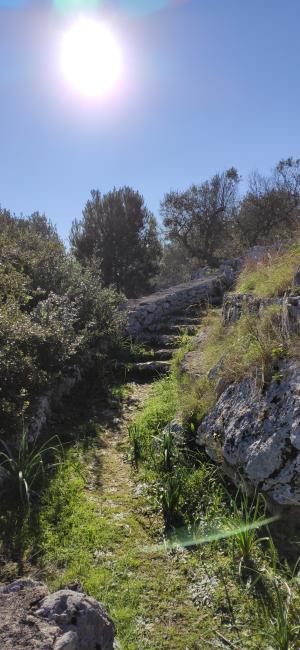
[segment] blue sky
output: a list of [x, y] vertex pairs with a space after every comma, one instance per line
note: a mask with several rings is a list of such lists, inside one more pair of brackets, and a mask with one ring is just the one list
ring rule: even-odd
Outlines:
[[300, 156], [300, 0], [115, 0], [102, 0], [98, 13], [110, 26], [123, 49], [124, 77], [114, 92], [102, 99], [87, 100], [65, 86], [59, 71], [58, 54], [61, 35], [74, 18], [72, 13], [58, 11], [59, 0], [0, 0], [0, 81], [1, 103], [0, 139], [0, 204], [18, 213], [44, 212], [57, 226], [59, 232], [66, 240], [73, 217], [79, 217], [92, 188], [105, 192], [116, 186], [129, 185], [142, 192], [150, 209], [159, 217], [159, 202], [169, 189], [183, 189], [193, 182], [201, 182], [217, 171], [236, 165], [245, 182], [253, 168], [266, 172], [282, 157]]

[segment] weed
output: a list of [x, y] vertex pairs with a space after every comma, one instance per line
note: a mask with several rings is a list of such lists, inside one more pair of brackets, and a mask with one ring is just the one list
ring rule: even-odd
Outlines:
[[295, 623], [296, 618], [292, 608], [292, 592], [287, 583], [283, 585], [285, 592], [280, 587], [277, 580], [273, 581], [274, 597], [274, 601], [271, 612], [265, 608], [264, 612], [266, 620], [267, 630], [264, 635], [271, 643], [274, 650], [291, 650], [300, 646], [295, 645], [299, 637], [300, 625]]
[[161, 448], [162, 458], [162, 462], [164, 470], [168, 472], [171, 471], [173, 464], [175, 450], [174, 449], [175, 446], [173, 433], [171, 429], [171, 425], [168, 425], [163, 431], [161, 436], [158, 436], [157, 440], [159, 441]]
[[129, 426], [128, 431], [129, 438], [130, 442], [131, 452], [131, 460], [136, 469], [138, 469], [139, 463], [142, 457], [142, 449], [141, 445], [140, 432], [137, 426], [133, 424], [133, 425]]
[[182, 483], [180, 473], [174, 473], [174, 474], [167, 476], [164, 480], [161, 486], [161, 504], [166, 525], [167, 528], [176, 522], [179, 514], [179, 507], [181, 495]]
[[[23, 422], [22, 432], [17, 447], [10, 447], [4, 440], [0, 440], [2, 451], [0, 451], [0, 464], [7, 476], [8, 480], [8, 486], [4, 488], [16, 493], [24, 506], [29, 506], [30, 501], [38, 482], [44, 477], [46, 465], [47, 457], [56, 455], [62, 449], [61, 444], [57, 436], [54, 436], [38, 448], [36, 442], [31, 444], [28, 439], [28, 435]], [[54, 446], [54, 442], [58, 443]]]
[[233, 511], [233, 518], [228, 521], [230, 527], [237, 531], [241, 525], [245, 527], [235, 534], [234, 539], [234, 543], [238, 550], [239, 556], [239, 574], [242, 575], [243, 569], [247, 570], [253, 568], [253, 560], [255, 552], [260, 542], [269, 538], [267, 537], [257, 537], [256, 529], [261, 523], [265, 521], [266, 511], [266, 507], [265, 502], [261, 494], [255, 494], [251, 500], [244, 489], [238, 491], [236, 496], [232, 503]]

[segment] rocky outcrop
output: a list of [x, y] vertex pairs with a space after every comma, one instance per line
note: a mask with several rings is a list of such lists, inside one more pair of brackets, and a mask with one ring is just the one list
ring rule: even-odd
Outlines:
[[282, 333], [287, 336], [295, 332], [299, 333], [300, 329], [300, 294], [291, 293], [282, 297], [263, 298], [254, 296], [251, 294], [225, 294], [223, 302], [223, 321], [225, 325], [230, 325], [237, 321], [242, 315], [246, 313], [261, 317], [264, 313], [266, 308], [273, 305], [278, 307], [281, 315], [281, 325]]
[[0, 589], [0, 647], [6, 650], [68, 650], [114, 650], [114, 627], [102, 606], [94, 599], [87, 596], [83, 593], [73, 591], [66, 589], [50, 594], [44, 584], [28, 579], [22, 579]]
[[222, 465], [223, 469], [238, 485], [242, 481], [251, 489], [260, 489], [268, 498], [270, 504], [280, 510], [291, 511], [300, 520], [300, 360], [290, 360], [283, 363], [263, 392], [257, 385], [254, 379], [247, 378], [240, 382], [231, 385], [225, 390], [208, 416], [204, 418], [198, 430], [196, 441], [199, 446], [204, 447], [208, 455], [216, 462]]

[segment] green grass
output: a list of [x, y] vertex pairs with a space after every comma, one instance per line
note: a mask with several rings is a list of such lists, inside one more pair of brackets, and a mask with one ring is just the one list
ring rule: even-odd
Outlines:
[[257, 263], [249, 262], [242, 271], [239, 277], [236, 288], [236, 293], [251, 293], [256, 296], [265, 297], [281, 296], [291, 287], [292, 283], [293, 277], [299, 265], [300, 249], [300, 243], [295, 243], [285, 251], [278, 251], [270, 252], [261, 262]]
[[[92, 421], [92, 436], [87, 445], [80, 425], [73, 427], [72, 440], [79, 440], [66, 454], [49, 483], [39, 507], [29, 514], [20, 532], [17, 548], [23, 565], [29, 564], [38, 577], [46, 580], [52, 591], [78, 580], [85, 591], [103, 603], [115, 623], [121, 650], [208, 650], [212, 647], [230, 647], [242, 650], [295, 650], [300, 647], [298, 621], [300, 608], [300, 595], [297, 575], [288, 575], [287, 565], [280, 562], [276, 547], [268, 530], [255, 529], [265, 515], [257, 500], [252, 502], [225, 483], [220, 471], [190, 443], [198, 423], [216, 401], [218, 381], [229, 383], [254, 373], [264, 382], [280, 358], [290, 352], [280, 334], [278, 307], [269, 307], [260, 320], [246, 312], [233, 326], [224, 327], [220, 310], [210, 310], [203, 323], [207, 335], [201, 359], [201, 378], [191, 380], [182, 376], [178, 370], [185, 352], [191, 349], [191, 342], [185, 338], [175, 357], [170, 375], [153, 383], [141, 410], [136, 409], [132, 420], [127, 421], [127, 431], [105, 430], [95, 415]], [[116, 414], [122, 418], [122, 403], [127, 409], [135, 385], [117, 386], [110, 391], [109, 405], [117, 405]], [[185, 426], [184, 434], [176, 439], [166, 427], [174, 418], [183, 419]], [[214, 365], [217, 370], [210, 380], [207, 374]], [[222, 534], [225, 529], [233, 532], [232, 538]], [[253, 290], [259, 290], [258, 276]], [[186, 544], [192, 535], [193, 545]]]
[[140, 435], [142, 445], [142, 452], [146, 458], [150, 452], [153, 438], [159, 434], [165, 425], [169, 423], [175, 416], [178, 409], [178, 387], [175, 375], [173, 373], [157, 381], [152, 385], [149, 397], [142, 411], [138, 412], [134, 420], [134, 424]]
[[278, 363], [281, 359], [290, 354], [300, 354], [297, 350], [297, 341], [292, 336], [289, 341], [283, 335], [281, 329], [281, 316], [280, 307], [276, 305], [270, 305], [264, 309], [263, 314], [259, 317], [246, 311], [242, 315], [239, 320], [230, 325], [224, 325], [221, 310], [211, 310], [203, 320], [203, 327], [207, 330], [207, 335], [202, 345], [200, 367], [201, 375], [197, 379], [186, 377], [181, 378], [181, 408], [186, 423], [193, 422], [197, 425], [215, 403], [219, 395], [233, 382], [242, 380], [253, 375], [262, 387], [271, 377], [276, 375]]
[[[257, 573], [244, 582], [239, 575], [239, 556], [233, 550], [233, 541], [225, 539], [185, 549], [185, 536], [193, 530], [205, 537], [212, 531], [220, 529], [228, 519], [235, 521], [236, 513], [217, 469], [200, 454], [188, 449], [185, 444], [172, 448], [170, 462], [165, 463], [162, 427], [180, 410], [181, 396], [175, 378], [171, 376], [155, 383], [141, 411], [137, 411], [134, 420], [142, 440], [154, 440], [153, 457], [134, 469], [130, 461], [129, 439], [125, 433], [116, 440], [115, 435], [104, 431], [100, 422], [95, 425], [96, 433], [88, 446], [83, 441], [68, 451], [49, 484], [39, 509], [32, 513], [23, 533], [23, 566], [30, 562], [32, 574], [47, 581], [52, 591], [78, 580], [85, 591], [103, 603], [116, 625], [117, 635], [122, 650], [208, 650], [213, 642], [217, 648], [221, 637], [243, 650], [266, 650], [267, 636], [281, 625], [274, 586], [274, 562], [258, 540], [261, 531], [251, 533], [251, 553], [265, 584], [269, 572], [268, 588], [273, 606], [266, 619], [263, 607], [264, 601], [256, 586]], [[163, 503], [162, 492], [170, 482], [169, 498], [177, 491], [174, 507]], [[288, 633], [292, 640], [288, 649], [297, 648], [297, 631], [291, 628]], [[167, 533], [174, 544], [169, 550], [163, 543]], [[177, 517], [168, 519], [165, 511], [173, 508]], [[240, 508], [240, 522], [248, 517]], [[296, 592], [294, 605], [297, 612], [299, 598]], [[288, 626], [293, 626], [289, 609]], [[272, 614], [272, 629], [269, 622]]]

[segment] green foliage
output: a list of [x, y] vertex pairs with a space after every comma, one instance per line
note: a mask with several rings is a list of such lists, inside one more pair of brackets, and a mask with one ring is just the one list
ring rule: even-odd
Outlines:
[[26, 402], [26, 419], [31, 416], [39, 395], [59, 380], [63, 375], [73, 371], [75, 366], [83, 367], [92, 349], [95, 359], [104, 360], [113, 346], [117, 344], [122, 315], [116, 310], [121, 299], [115, 292], [102, 288], [99, 276], [90, 269], [84, 269], [67, 254], [53, 227], [42, 217], [35, 215], [27, 219], [18, 219], [4, 211], [0, 212], [0, 414], [2, 435], [9, 436], [19, 425]]
[[180, 472], [175, 472], [174, 474], [165, 476], [159, 488], [160, 494], [160, 501], [167, 529], [170, 526], [175, 524], [178, 517], [181, 498], [182, 486], [182, 478]]
[[293, 595], [292, 591], [287, 583], [280, 585], [276, 579], [273, 583], [274, 601], [271, 608], [264, 608], [267, 630], [264, 634], [265, 638], [271, 643], [274, 650], [292, 650], [298, 648], [300, 627], [298, 623], [298, 616], [293, 608], [292, 601]]
[[239, 572], [241, 575], [243, 569], [247, 570], [252, 568], [255, 552], [260, 542], [268, 539], [268, 537], [260, 538], [257, 537], [257, 527], [265, 521], [266, 515], [266, 505], [264, 500], [260, 494], [255, 493], [251, 499], [243, 488], [237, 492], [232, 504], [233, 517], [228, 522], [229, 527], [236, 531], [243, 526], [245, 528], [234, 534], [234, 546], [238, 549], [239, 559]]
[[[161, 431], [164, 426], [170, 422], [175, 415], [178, 407], [178, 392], [176, 378], [172, 375], [160, 379], [154, 383], [150, 396], [141, 412], [137, 414], [134, 423], [139, 433], [143, 458], [148, 458], [150, 463], [153, 457], [154, 439]], [[160, 444], [154, 447], [160, 449]]]
[[128, 429], [129, 438], [130, 442], [131, 450], [131, 458], [133, 463], [136, 468], [137, 469], [142, 456], [142, 453], [140, 436], [138, 428], [134, 425], [130, 425]]
[[174, 438], [170, 425], [163, 431], [159, 439], [161, 444], [162, 450], [162, 456], [164, 469], [168, 472], [172, 469], [174, 457], [174, 449], [175, 445]]
[[19, 498], [23, 506], [29, 506], [34, 490], [45, 476], [46, 461], [51, 457], [57, 456], [58, 452], [62, 452], [60, 442], [57, 436], [53, 436], [45, 443], [38, 446], [36, 442], [30, 443], [28, 439], [28, 435], [23, 422], [23, 429], [17, 447], [13, 447], [7, 444], [4, 440], [0, 440], [0, 466], [6, 476], [3, 490], [10, 493], [10, 496]]
[[166, 231], [166, 239], [176, 243], [179, 248], [184, 247], [189, 258], [195, 258], [201, 263], [208, 263], [213, 266], [217, 260], [216, 253], [222, 241], [237, 204], [237, 187], [240, 179], [235, 168], [231, 168], [221, 174], [216, 174], [209, 180], [199, 185], [193, 185], [183, 192], [172, 191], [166, 194], [161, 204], [161, 210]]
[[286, 250], [270, 252], [260, 262], [256, 263], [249, 261], [239, 276], [236, 288], [236, 293], [251, 293], [256, 296], [266, 297], [279, 296], [283, 295], [285, 291], [291, 288], [293, 277], [299, 265], [300, 246], [299, 243], [295, 243]]
[[104, 286], [112, 286], [125, 293], [127, 297], [136, 297], [151, 288], [151, 279], [156, 274], [161, 250], [155, 218], [145, 207], [143, 196], [129, 187], [123, 187], [112, 191], [102, 196], [99, 191], [92, 190], [91, 197], [84, 208], [82, 221], [73, 221], [70, 239], [73, 252], [77, 259], [84, 264], [94, 264], [100, 271]]

